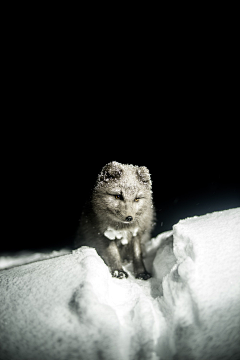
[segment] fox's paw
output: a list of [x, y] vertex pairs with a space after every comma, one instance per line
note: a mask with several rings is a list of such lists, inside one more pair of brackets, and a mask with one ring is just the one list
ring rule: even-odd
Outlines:
[[143, 272], [145, 273], [141, 273], [137, 274], [136, 278], [139, 279], [143, 280], [147, 280], [153, 276], [149, 273], [147, 272]]
[[121, 270], [113, 270], [112, 272], [112, 276], [120, 279], [127, 278], [128, 276], [128, 275], [125, 271]]

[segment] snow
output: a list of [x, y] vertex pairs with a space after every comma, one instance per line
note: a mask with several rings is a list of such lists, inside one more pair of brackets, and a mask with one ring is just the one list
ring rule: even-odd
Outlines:
[[63, 249], [59, 251], [53, 251], [45, 250], [43, 253], [43, 250], [40, 254], [39, 252], [36, 253], [28, 251], [22, 251], [18, 252], [13, 255], [5, 254], [1, 256], [0, 257], [0, 270], [25, 264], [37, 261], [55, 257], [63, 255], [70, 253], [70, 250], [66, 249]]
[[131, 232], [131, 236], [136, 236], [138, 232], [138, 228], [135, 228], [128, 231], [129, 230], [117, 230], [109, 226], [105, 232], [104, 233], [104, 234], [108, 239], [113, 240], [117, 239], [121, 239], [122, 246], [128, 244], [128, 233]]
[[182, 220], [174, 226], [172, 231], [163, 233], [146, 244], [144, 253], [147, 270], [152, 272], [153, 278], [146, 281], [134, 279], [130, 263], [125, 269], [129, 274], [128, 280], [112, 278], [107, 267], [94, 249], [83, 247], [72, 252], [65, 251], [39, 255], [37, 260], [32, 253], [20, 259], [7, 259], [4, 266], [4, 257], [0, 257], [0, 268], [6, 267], [0, 273], [0, 359], [48, 360], [75, 359], [93, 360], [98, 359], [110, 360], [147, 359], [155, 360], [160, 359], [240, 359], [240, 302], [240, 208], [237, 208]]
[[177, 259], [177, 263], [163, 281], [163, 287], [164, 301], [168, 309], [169, 335], [173, 342], [173, 348], [175, 352], [180, 354], [179, 359], [193, 358], [198, 359], [240, 359], [240, 280], [239, 276], [240, 270], [240, 208], [182, 220], [173, 227], [174, 245], [174, 253]]

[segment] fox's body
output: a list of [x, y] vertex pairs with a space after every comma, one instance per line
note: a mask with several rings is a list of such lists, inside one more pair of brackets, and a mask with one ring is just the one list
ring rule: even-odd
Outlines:
[[152, 229], [154, 217], [154, 210], [152, 202], [151, 180], [149, 172], [147, 168], [130, 165], [126, 165], [115, 162], [105, 165], [99, 176], [90, 201], [87, 205], [82, 214], [80, 225], [75, 243], [77, 247], [84, 245], [94, 247], [109, 267], [112, 275], [120, 278], [128, 276], [121, 266], [124, 260], [133, 261], [134, 272], [136, 277], [146, 279], [150, 277], [145, 268], [142, 259], [142, 255], [141, 244], [150, 239], [150, 234]]

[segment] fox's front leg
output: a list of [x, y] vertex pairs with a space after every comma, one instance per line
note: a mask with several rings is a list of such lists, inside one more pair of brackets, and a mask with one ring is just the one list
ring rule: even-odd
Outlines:
[[142, 257], [142, 252], [141, 245], [140, 236], [136, 235], [138, 236], [136, 236], [132, 238], [133, 256], [133, 264], [135, 277], [139, 279], [146, 280], [150, 278], [151, 276], [151, 274], [147, 272], [147, 271], [144, 265]]
[[103, 247], [98, 251], [100, 256], [101, 256], [107, 265], [110, 269], [110, 271], [113, 277], [116, 277], [120, 279], [129, 277], [128, 276], [128, 274], [123, 270], [122, 265], [121, 259], [118, 248], [114, 240], [112, 240], [104, 239], [105, 246]]

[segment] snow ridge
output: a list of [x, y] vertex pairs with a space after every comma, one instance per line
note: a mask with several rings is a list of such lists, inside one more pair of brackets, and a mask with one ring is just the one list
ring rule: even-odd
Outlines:
[[240, 291], [239, 273], [240, 269], [240, 208], [238, 208], [182, 220], [174, 226], [172, 231], [161, 234], [146, 245], [145, 252], [145, 264], [148, 271], [152, 272], [153, 278], [146, 281], [136, 279], [132, 274], [131, 264], [124, 269], [129, 272], [129, 278], [120, 280], [112, 278], [107, 267], [94, 249], [83, 247], [68, 254], [59, 254], [54, 257], [0, 271], [0, 359], [89, 360], [122, 360], [149, 359], [153, 360], [188, 359], [238, 359], [240, 352], [239, 338], [240, 328], [240, 309], [239, 305]]

